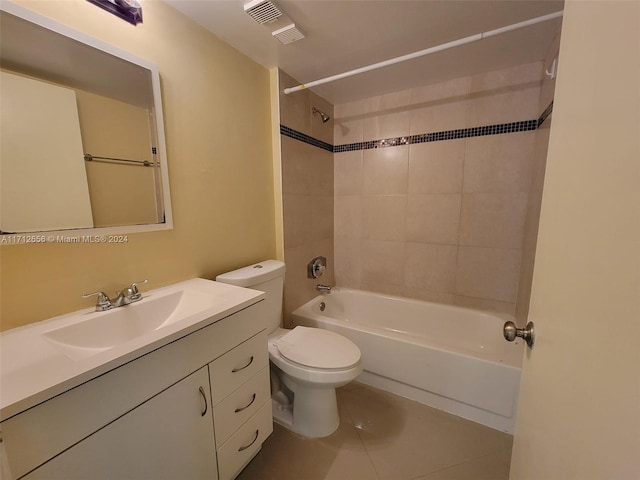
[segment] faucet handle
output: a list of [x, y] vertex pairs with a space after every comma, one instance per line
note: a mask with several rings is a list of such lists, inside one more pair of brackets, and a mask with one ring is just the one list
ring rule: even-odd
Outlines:
[[82, 298], [88, 298], [92, 296], [98, 296], [98, 301], [96, 305], [96, 311], [103, 311], [108, 309], [112, 307], [112, 304], [110, 299], [105, 293], [101, 291], [96, 292], [88, 293], [82, 295]]
[[144, 279], [144, 280], [136, 282], [133, 282], [129, 288], [131, 290], [131, 294], [135, 295], [140, 293], [138, 289], [136, 285], [148, 283], [148, 279]]

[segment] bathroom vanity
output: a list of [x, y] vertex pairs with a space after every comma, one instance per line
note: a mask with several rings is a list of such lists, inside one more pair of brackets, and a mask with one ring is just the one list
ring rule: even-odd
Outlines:
[[[102, 478], [173, 479], [180, 478], [228, 480], [234, 478], [259, 450], [272, 431], [272, 423], [266, 331], [262, 314], [264, 293], [200, 279], [194, 279], [143, 294], [141, 302], [107, 312], [82, 311], [2, 333], [1, 421], [4, 473], [14, 479], [73, 479]], [[159, 324], [143, 320], [154, 315], [163, 321]], [[113, 334], [120, 328], [124, 333]]]

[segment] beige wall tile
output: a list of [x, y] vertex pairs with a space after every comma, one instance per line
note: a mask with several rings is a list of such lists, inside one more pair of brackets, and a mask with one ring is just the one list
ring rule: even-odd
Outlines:
[[402, 285], [393, 284], [387, 283], [383, 279], [380, 281], [363, 280], [361, 286], [361, 290], [377, 293], [396, 296], [403, 296], [403, 289]]
[[363, 117], [363, 137], [364, 141], [374, 140], [393, 137], [408, 136], [410, 133], [411, 109], [411, 94], [409, 90], [402, 91], [371, 98], [368, 103], [364, 104], [365, 111]]
[[408, 198], [406, 216], [406, 235], [407, 241], [414, 242], [454, 244], [458, 243], [462, 194], [410, 194]]
[[287, 324], [287, 320], [291, 312], [308, 301], [316, 296], [315, 284], [313, 280], [306, 278], [306, 267], [309, 261], [314, 257], [308, 245], [302, 246], [284, 249], [286, 269], [284, 291], [284, 311], [285, 327]]
[[407, 287], [412, 287], [435, 292], [454, 293], [457, 255], [457, 246], [427, 244], [423, 243], [406, 243], [404, 270], [405, 274], [404, 283]]
[[383, 194], [400, 194], [407, 193], [408, 165], [408, 146], [402, 146], [400, 147], [392, 147], [364, 150], [363, 155], [363, 193], [368, 195]]
[[412, 89], [412, 103], [410, 131], [411, 135], [463, 128], [467, 126], [467, 114], [469, 95], [471, 87], [471, 77], [467, 77]]
[[458, 306], [479, 310], [483, 310], [510, 315], [514, 315], [515, 311], [515, 304], [488, 299], [475, 298], [455, 295], [452, 303]]
[[472, 80], [468, 122], [469, 127], [534, 119], [538, 117], [538, 109], [539, 97], [542, 75], [542, 61], [474, 76]]
[[456, 102], [461, 100], [465, 100], [471, 91], [471, 77], [463, 77], [439, 83], [418, 87], [411, 89], [411, 102], [413, 107], [421, 107], [436, 106], [445, 103]]
[[435, 292], [416, 287], [404, 286], [403, 296], [409, 298], [431, 302], [445, 304], [454, 304], [454, 295], [449, 293]]
[[464, 163], [464, 177], [463, 192], [468, 193], [497, 192], [527, 192], [530, 188], [533, 157], [536, 140], [536, 131], [514, 133], [470, 138], [466, 140], [467, 145]]
[[341, 145], [362, 142], [363, 140], [363, 120], [362, 115], [358, 117], [350, 117], [343, 119], [336, 119], [334, 125], [334, 145]]
[[411, 116], [410, 135], [430, 133], [463, 128], [467, 128], [468, 110], [469, 103], [467, 99], [453, 102], [443, 102], [412, 110]]
[[541, 128], [536, 131], [535, 150], [533, 158], [532, 173], [532, 177], [530, 189], [533, 192], [542, 192], [546, 167], [546, 162], [548, 150], [550, 132], [550, 128]]
[[363, 117], [365, 110], [365, 106], [370, 104], [369, 99], [365, 99], [334, 106], [335, 119], [334, 136], [334, 145], [340, 145], [350, 143], [363, 142]]
[[312, 196], [310, 208], [307, 212], [307, 218], [304, 225], [311, 231], [312, 238], [316, 240], [333, 240], [334, 234], [334, 197], [329, 195]]
[[335, 251], [333, 239], [315, 239], [312, 243], [309, 257], [306, 264], [308, 264], [311, 259], [320, 256], [326, 257], [327, 267], [322, 276], [314, 281], [313, 285], [314, 289], [316, 284], [320, 283], [324, 284], [335, 285], [335, 276], [334, 259]]
[[407, 136], [410, 135], [411, 112], [407, 109], [389, 109], [388, 113], [377, 113], [374, 115], [370, 114], [363, 117], [363, 140], [367, 141], [387, 138]]
[[333, 153], [327, 151], [316, 147], [311, 146], [307, 157], [299, 160], [305, 161], [309, 164], [307, 168], [309, 189], [307, 193], [313, 195], [334, 195], [334, 176]]
[[297, 140], [281, 135], [282, 147], [282, 169], [283, 193], [287, 193], [311, 195], [333, 195], [333, 154], [329, 152]]
[[405, 242], [383, 241], [370, 241], [362, 241], [361, 266], [361, 284], [370, 283], [382, 283], [402, 286], [404, 275], [404, 256]]
[[374, 240], [405, 241], [405, 220], [407, 213], [407, 195], [373, 195], [371, 196], [364, 196], [362, 210], [363, 214], [362, 227], [362, 236], [364, 240]]
[[361, 239], [362, 235], [363, 209], [363, 197], [359, 196], [336, 196], [334, 200], [334, 232], [335, 238]]
[[528, 87], [518, 88], [504, 88], [501, 92], [481, 93], [473, 94], [473, 98], [469, 102], [468, 126], [479, 126], [490, 125], [537, 119], [538, 117], [538, 110], [539, 86]]
[[521, 250], [515, 249], [469, 247], [459, 246], [455, 293], [462, 296], [497, 300], [508, 303], [514, 303], [516, 299], [517, 287], [521, 255]]
[[522, 244], [527, 204], [527, 193], [514, 193], [512, 194], [464, 194], [462, 198], [462, 204], [460, 224], [460, 245], [489, 247], [522, 248]]
[[340, 237], [336, 237], [334, 244], [335, 266], [335, 279], [336, 285], [357, 289], [361, 288], [361, 256], [362, 252], [361, 245], [361, 240], [358, 238]]
[[308, 244], [313, 240], [314, 236], [312, 229], [312, 211], [313, 199], [310, 195], [284, 194], [283, 200], [284, 245], [285, 249], [303, 246]]
[[458, 193], [462, 192], [463, 168], [465, 156], [465, 140], [460, 140], [443, 141], [409, 145], [409, 166], [408, 189], [409, 193]]
[[[310, 136], [317, 139], [333, 145], [334, 141], [334, 125], [335, 121], [334, 116], [334, 110], [333, 105], [326, 100], [316, 94], [312, 91], [309, 91], [310, 99], [310, 108], [309, 112], [310, 118]], [[320, 115], [313, 115], [312, 110], [313, 106], [330, 117], [330, 119], [324, 124]]]
[[370, 99], [362, 99], [334, 106], [334, 112], [337, 119], [347, 119], [355, 117], [359, 117], [366, 113], [370, 110], [369, 106], [371, 102]]
[[334, 193], [336, 196], [347, 195], [358, 195], [362, 193], [363, 150], [348, 152], [342, 152], [334, 154]]
[[471, 93], [484, 92], [492, 92], [497, 89], [513, 87], [518, 88], [525, 86], [530, 86], [541, 83], [542, 77], [542, 62], [538, 61], [503, 69], [492, 71], [473, 76], [471, 83]]
[[[541, 114], [548, 106], [554, 97], [556, 78], [552, 79], [547, 75], [543, 73], [539, 104], [539, 114]], [[559, 49], [561, 33], [559, 32], [550, 46], [544, 61], [544, 65], [543, 67], [544, 71], [551, 71], [553, 60], [557, 60], [556, 68], [557, 70], [559, 58]]]
[[[315, 180], [309, 162], [306, 160], [313, 155], [312, 149], [317, 148], [294, 139], [281, 135], [282, 181], [283, 194], [310, 194], [311, 190], [316, 188], [313, 184]], [[327, 179], [323, 179], [320, 181], [327, 181]]]
[[298, 81], [281, 70], [279, 70], [280, 94], [280, 123], [308, 135], [311, 135], [311, 103], [309, 90], [300, 91], [293, 95], [285, 95], [283, 91], [287, 88], [301, 84]]

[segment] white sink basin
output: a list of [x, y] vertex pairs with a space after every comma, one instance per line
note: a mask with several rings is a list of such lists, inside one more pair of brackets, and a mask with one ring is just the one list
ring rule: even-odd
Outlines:
[[103, 312], [90, 308], [52, 318], [0, 333], [0, 386], [0, 418], [6, 418], [81, 384], [87, 381], [199, 330], [264, 299], [265, 293], [203, 279], [192, 279], [157, 289], [142, 292], [143, 298], [135, 303]]
[[43, 334], [46, 339], [51, 342], [66, 355], [75, 360], [83, 359], [156, 330], [166, 324], [176, 310], [185, 295], [184, 289], [138, 301], [131, 304], [104, 312], [96, 312], [83, 321], [50, 331]]

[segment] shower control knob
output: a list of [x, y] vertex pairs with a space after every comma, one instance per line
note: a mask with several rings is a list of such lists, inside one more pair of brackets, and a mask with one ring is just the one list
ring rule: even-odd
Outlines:
[[533, 322], [528, 322], [524, 329], [518, 329], [513, 321], [506, 321], [503, 327], [503, 334], [505, 339], [510, 342], [514, 341], [518, 337], [523, 338], [529, 347], [532, 348], [534, 344], [535, 337], [535, 333], [534, 326]]

